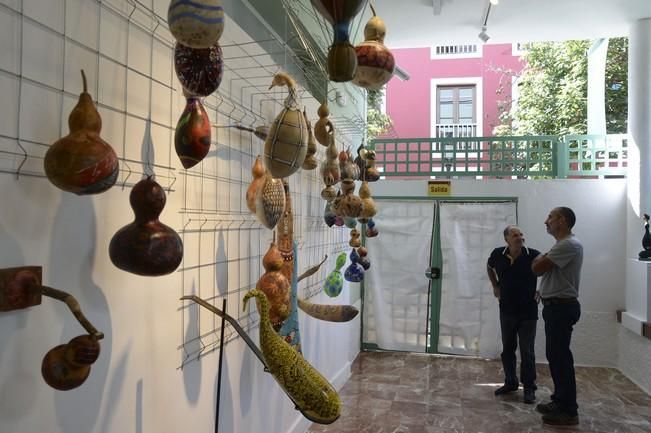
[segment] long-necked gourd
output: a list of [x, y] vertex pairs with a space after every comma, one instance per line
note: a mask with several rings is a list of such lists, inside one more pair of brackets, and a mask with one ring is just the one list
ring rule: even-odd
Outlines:
[[298, 298], [298, 304], [299, 308], [312, 317], [321, 320], [332, 322], [347, 322], [355, 318], [359, 312], [359, 310], [353, 306], [349, 305], [315, 304], [301, 298]]
[[265, 294], [255, 288], [246, 294], [243, 301], [245, 310], [250, 298], [255, 297], [257, 301], [260, 318], [260, 346], [269, 371], [280, 385], [291, 398], [300, 412], [308, 419], [314, 422], [322, 424], [330, 424], [339, 418], [341, 409], [341, 402], [335, 389], [322, 375], [281, 337], [274, 330], [269, 319], [268, 312], [269, 307]]

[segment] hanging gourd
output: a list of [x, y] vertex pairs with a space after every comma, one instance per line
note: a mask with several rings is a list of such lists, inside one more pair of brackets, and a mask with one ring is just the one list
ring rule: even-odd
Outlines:
[[298, 307], [304, 312], [310, 316], [319, 320], [338, 323], [351, 321], [358, 315], [359, 311], [357, 308], [351, 305], [315, 304], [298, 297]]
[[272, 124], [264, 148], [264, 157], [265, 165], [274, 178], [281, 178], [290, 176], [298, 170], [304, 162], [307, 150], [308, 138], [308, 131], [305, 118], [299, 107], [296, 83], [287, 73], [279, 73], [274, 76], [270, 89], [276, 86], [288, 86], [289, 93], [284, 102], [284, 107]]
[[273, 240], [262, 261], [265, 272], [260, 278], [256, 284], [256, 288], [265, 294], [270, 306], [269, 311], [269, 317], [272, 325], [276, 331], [280, 328], [283, 322], [290, 315], [290, 284], [286, 277], [280, 272], [283, 266], [283, 259], [276, 244]]
[[344, 225], [349, 228], [351, 229], [356, 228], [358, 222], [356, 218], [349, 217], [345, 217], [343, 218], [344, 222]]
[[207, 48], [216, 43], [217, 43], [223, 32], [224, 26], [224, 11], [220, 0], [171, 0], [168, 10], [168, 23], [170, 31], [177, 41], [186, 46], [193, 48]]
[[259, 190], [264, 183], [265, 177], [265, 169], [260, 155], [258, 155], [252, 167], [252, 173], [253, 179], [247, 190], [246, 195], [246, 200], [247, 206], [251, 213], [256, 214], [256, 196]]
[[334, 127], [328, 117], [329, 115], [329, 111], [327, 103], [322, 103], [318, 109], [317, 113], [319, 116], [319, 120], [315, 123], [314, 132], [315, 137], [318, 142], [322, 145], [327, 147], [330, 143], [330, 136], [334, 134]]
[[66, 391], [77, 387], [84, 383], [90, 373], [91, 365], [98, 359], [100, 352], [100, 347], [99, 342], [96, 337], [89, 335], [81, 335], [70, 340], [68, 344], [59, 345], [47, 352], [42, 361], [41, 372], [46, 383], [57, 390]]
[[44, 158], [44, 167], [45, 173], [50, 182], [62, 190], [80, 195], [93, 194], [104, 192], [115, 184], [119, 170], [118, 158], [113, 148], [100, 137], [102, 122], [101, 118], [93, 103], [91, 95], [87, 91], [87, 80], [82, 69], [83, 91], [80, 95], [78, 102], [69, 115], [68, 122], [70, 133], [66, 136], [56, 141], [47, 151]]
[[351, 263], [346, 269], [344, 273], [344, 277], [347, 281], [352, 282], [359, 282], [363, 280], [364, 276], [364, 270], [362, 266], [358, 263], [359, 259], [359, 255], [354, 247], [349, 256]]
[[199, 163], [207, 154], [210, 149], [211, 141], [211, 128], [208, 116], [201, 102], [200, 98], [186, 94], [186, 106], [178, 121], [175, 132], [174, 140], [176, 153], [179, 157], [184, 168], [188, 169]]
[[367, 150], [365, 146], [364, 141], [362, 142], [356, 151], [358, 156], [354, 160], [354, 162], [358, 167], [360, 171], [360, 179], [365, 181], [366, 167], [366, 158]]
[[395, 60], [393, 55], [389, 49], [384, 45], [384, 39], [386, 32], [386, 26], [382, 19], [377, 16], [374, 7], [370, 5], [373, 15], [366, 25], [364, 31], [365, 41], [360, 44], [355, 48], [358, 66], [356, 72], [353, 83], [361, 87], [371, 90], [377, 90], [381, 88], [390, 80], [393, 74], [395, 66]]
[[174, 61], [174, 65], [176, 74], [179, 81], [188, 94], [195, 96], [206, 97], [213, 93], [220, 85], [223, 75], [223, 59], [221, 47], [217, 43], [207, 48], [191, 48], [179, 43], [175, 44]]
[[283, 260], [283, 266], [280, 272], [287, 278], [288, 282], [292, 280], [292, 275], [294, 266], [294, 251], [293, 244], [294, 240], [293, 236], [294, 232], [292, 203], [289, 188], [289, 184], [286, 180], [282, 180], [283, 184], [285, 200], [285, 207], [282, 215], [276, 226], [276, 238], [278, 241], [278, 249]]
[[367, 256], [368, 254], [368, 249], [362, 246], [357, 249], [357, 251], [359, 256], [358, 263], [362, 266], [365, 271], [369, 269], [371, 264], [370, 261]]
[[347, 179], [341, 181], [341, 190], [342, 194], [341, 201], [338, 203], [337, 210], [333, 204], [333, 210], [338, 216], [346, 217], [357, 218], [363, 210], [363, 203], [360, 197], [354, 195], [355, 184], [353, 180]]
[[380, 176], [379, 171], [375, 168], [376, 158], [376, 154], [375, 150], [367, 150], [365, 155], [366, 167], [366, 171], [363, 179], [369, 182], [373, 182], [379, 180]]
[[376, 225], [373, 219], [371, 217], [366, 224], [367, 229], [366, 230], [366, 235], [369, 239], [370, 238], [378, 236], [378, 230], [376, 229]]
[[324, 221], [328, 227], [332, 227], [335, 224], [336, 216], [332, 211], [330, 202], [326, 202], [325, 208], [324, 211]]
[[255, 205], [256, 216], [261, 223], [269, 229], [273, 229], [276, 225], [281, 217], [285, 207], [285, 198], [283, 184], [281, 179], [274, 179], [267, 170], [264, 176], [261, 185], [256, 192]]
[[110, 259], [115, 266], [125, 271], [144, 276], [159, 276], [171, 273], [179, 266], [183, 257], [183, 246], [181, 238], [172, 228], [159, 221], [159, 217], [165, 205], [166, 199], [164, 189], [149, 176], [137, 183], [133, 188], [130, 194], [130, 203], [135, 215], [135, 220], [117, 231], [110, 241], [109, 250]]
[[372, 198], [370, 188], [367, 181], [363, 181], [359, 191], [359, 196], [363, 204], [363, 208], [358, 217], [357, 216], [357, 221], [363, 224], [368, 222], [370, 218], [376, 215], [377, 211], [377, 208], [373, 199]]
[[334, 39], [328, 53], [328, 66], [329, 80], [337, 82], [345, 82], [353, 79], [357, 66], [357, 57], [354, 49], [349, 40], [349, 34], [351, 22], [355, 16], [359, 13], [365, 3], [365, 0], [311, 0], [312, 4], [317, 10], [333, 27]]
[[350, 233], [349, 247], [350, 246], [354, 248], [358, 248], [361, 246], [361, 242], [360, 237], [361, 235], [359, 231], [355, 228], [353, 228]]
[[308, 133], [308, 139], [306, 155], [302, 167], [305, 170], [313, 170], [318, 166], [318, 162], [315, 157], [317, 150], [316, 141], [312, 129], [311, 123], [308, 119], [304, 108], [303, 114], [306, 122]]
[[337, 157], [337, 149], [335, 144], [334, 133], [329, 136], [330, 143], [326, 150], [326, 158], [321, 165], [321, 174], [323, 181], [326, 186], [321, 192], [321, 195], [324, 200], [329, 201], [333, 200], [336, 195], [336, 191], [334, 187], [340, 180], [340, 169]]
[[335, 269], [329, 273], [324, 282], [324, 292], [330, 297], [334, 297], [338, 296], [341, 292], [343, 287], [343, 277], [340, 270], [344, 265], [346, 261], [346, 253], [341, 252], [337, 257], [335, 265]]
[[339, 154], [338, 159], [339, 157], [340, 173], [341, 179], [355, 180], [359, 179], [359, 168], [353, 161], [349, 150], [345, 151], [342, 150]]

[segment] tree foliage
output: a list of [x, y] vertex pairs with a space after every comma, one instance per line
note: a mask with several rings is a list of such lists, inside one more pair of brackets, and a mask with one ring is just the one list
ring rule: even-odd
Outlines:
[[375, 138], [384, 135], [390, 131], [392, 124], [392, 120], [388, 115], [381, 112], [381, 103], [383, 95], [383, 90], [367, 90], [367, 139], [369, 142]]
[[[495, 130], [496, 135], [548, 135], [587, 134], [587, 76], [588, 62], [587, 53], [592, 41], [582, 41], [548, 42], [528, 44], [528, 53], [524, 56], [526, 64], [518, 80], [518, 89], [519, 95], [516, 107], [504, 111], [500, 117], [500, 124]], [[606, 71], [606, 116], [608, 133], [626, 132], [627, 106], [627, 70], [628, 40], [624, 38], [616, 38], [609, 41]]]

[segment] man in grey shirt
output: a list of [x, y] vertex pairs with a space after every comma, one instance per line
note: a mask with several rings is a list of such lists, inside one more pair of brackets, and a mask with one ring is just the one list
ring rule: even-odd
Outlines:
[[540, 404], [535, 408], [543, 415], [542, 419], [544, 423], [555, 425], [575, 425], [579, 423], [576, 398], [576, 384], [573, 355], [570, 349], [572, 330], [580, 316], [580, 305], [578, 301], [578, 294], [581, 268], [583, 260], [583, 246], [571, 231], [576, 221], [575, 213], [569, 207], [558, 207], [551, 210], [545, 222], [547, 230], [556, 240], [555, 245], [545, 254], [539, 256], [531, 263], [534, 274], [542, 276], [540, 283], [540, 294], [543, 305], [543, 318], [545, 322], [546, 346], [546, 355], [554, 385], [554, 390], [550, 403]]

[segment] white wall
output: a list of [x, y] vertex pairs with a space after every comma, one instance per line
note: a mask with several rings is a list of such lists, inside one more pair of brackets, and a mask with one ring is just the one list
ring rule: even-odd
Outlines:
[[[596, 180], [461, 180], [452, 180], [452, 197], [518, 197], [518, 223], [525, 235], [526, 243], [532, 247], [546, 252], [554, 243], [553, 237], [546, 233], [544, 222], [550, 210], [557, 206], [569, 206], [576, 212], [577, 220], [574, 232], [584, 245], [584, 261], [580, 291], [580, 299], [582, 306], [582, 317], [576, 328], [573, 346], [577, 364], [617, 366], [617, 339], [618, 325], [615, 319], [615, 311], [624, 307], [625, 257], [626, 257], [624, 232], [622, 228], [626, 227], [626, 183], [624, 179]], [[415, 181], [380, 181], [373, 185], [374, 196], [425, 196], [427, 191], [427, 180]], [[538, 360], [544, 360], [544, 329], [540, 319], [536, 350]]]
[[[135, 2], [123, 0], [57, 0], [47, 1], [0, 2], [0, 38], [6, 50], [0, 60], [0, 87], [7, 98], [0, 111], [0, 172], [0, 197], [0, 268], [27, 265], [43, 266], [44, 284], [73, 293], [89, 320], [104, 333], [100, 356], [83, 386], [67, 392], [55, 391], [40, 378], [41, 359], [49, 349], [85, 332], [62, 303], [45, 297], [41, 306], [0, 314], [0, 433], [213, 432], [218, 362], [218, 322], [212, 314], [179, 300], [180, 295], [193, 293], [219, 301], [226, 296], [230, 313], [246, 322], [240, 299], [262, 273], [260, 262], [273, 235], [250, 216], [243, 201], [253, 159], [262, 151], [262, 142], [248, 133], [213, 127], [213, 151], [187, 177], [173, 149], [173, 130], [185, 103], [172, 68], [172, 45], [166, 29], [157, 25], [140, 7], [130, 15]], [[58, 190], [43, 177], [42, 158], [49, 145], [67, 133], [67, 116], [81, 89], [79, 69], [83, 67], [89, 79], [89, 91], [99, 103], [103, 122], [102, 137], [112, 145], [121, 159], [121, 174], [117, 185], [101, 195], [80, 197]], [[184, 261], [177, 272], [158, 278], [138, 277], [115, 268], [108, 257], [108, 243], [115, 232], [134, 218], [129, 203], [130, 188], [148, 168], [140, 162], [154, 162], [156, 178], [165, 188], [173, 184], [160, 220], [182, 234], [185, 248]], [[308, 424], [239, 338], [226, 344], [221, 399], [220, 432], [304, 432]], [[222, 42], [226, 56], [241, 58], [228, 64], [219, 95], [207, 98], [205, 105], [212, 123], [224, 125], [240, 122], [255, 127], [265, 120], [261, 112], [274, 116], [286, 94], [286, 88], [264, 93], [279, 67], [260, 54], [257, 62], [238, 54], [238, 44], [249, 42], [247, 34], [228, 18]], [[335, 253], [348, 243], [348, 230], [323, 228], [319, 178], [312, 172], [300, 173], [291, 179], [296, 225], [296, 238], [300, 240], [299, 267], [300, 272], [327, 254], [331, 257], [318, 273], [299, 285], [300, 295], [318, 293], [322, 279], [333, 268]], [[347, 324], [322, 323], [299, 313], [305, 357], [339, 388], [350, 374], [350, 364], [359, 350], [359, 318]], [[353, 303], [348, 286], [335, 301], [318, 294], [312, 302]], [[244, 70], [253, 75], [269, 74], [253, 86], [237, 76]], [[17, 137], [29, 156], [20, 176], [15, 175], [21, 160]], [[160, 16], [165, 16], [169, 0], [155, 0], [150, 3]], [[315, 118], [317, 101], [303, 93], [311, 120]], [[261, 54], [273, 44], [260, 47], [250, 43], [243, 47]], [[146, 131], [151, 110], [151, 139]], [[200, 353], [199, 334], [206, 349]]]

